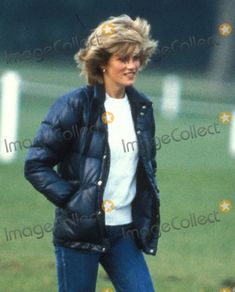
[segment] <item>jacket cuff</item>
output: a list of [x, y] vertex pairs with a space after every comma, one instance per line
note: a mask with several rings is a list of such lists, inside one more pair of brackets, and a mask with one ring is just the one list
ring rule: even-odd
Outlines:
[[155, 256], [157, 252], [157, 247], [154, 248], [148, 247], [144, 248], [143, 247], [143, 252], [148, 255], [152, 255]]

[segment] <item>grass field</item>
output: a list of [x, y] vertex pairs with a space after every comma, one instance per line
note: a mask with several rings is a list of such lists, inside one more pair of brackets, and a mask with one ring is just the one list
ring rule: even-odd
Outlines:
[[[158, 159], [158, 179], [161, 192], [161, 206], [162, 228], [158, 254], [154, 257], [146, 256], [157, 292], [219, 292], [221, 288], [235, 286], [235, 230], [234, 226], [235, 218], [235, 206], [227, 213], [221, 212], [219, 205], [222, 200], [228, 200], [235, 204], [235, 158], [228, 153], [229, 130], [230, 124], [224, 125], [218, 121], [218, 114], [223, 111], [230, 111], [234, 109], [227, 100], [213, 102], [207, 93], [210, 92], [209, 83], [203, 78], [182, 76], [183, 92], [183, 99], [188, 102], [182, 103], [182, 109], [177, 118], [170, 120], [165, 119], [160, 112], [160, 98], [163, 75], [149, 71], [138, 78], [137, 87], [153, 97], [156, 117], [157, 137], [161, 137], [169, 133], [176, 128], [183, 131], [193, 125], [197, 128], [205, 127], [218, 122], [218, 133], [178, 142], [172, 141], [168, 144], [159, 145]], [[54, 254], [51, 242], [51, 233], [48, 226], [53, 223], [54, 207], [41, 195], [37, 193], [23, 177], [23, 167], [26, 150], [23, 148], [17, 152], [17, 158], [14, 163], [5, 165], [0, 163], [0, 180], [1, 190], [0, 219], [0, 292], [56, 292], [56, 279]], [[53, 101], [60, 95], [83, 83], [76, 70], [70, 66], [40, 64], [29, 67], [24, 64], [15, 66], [19, 71], [24, 81], [20, 110], [19, 133], [19, 140], [32, 139], [40, 123]], [[203, 216], [213, 218], [211, 214], [216, 214], [216, 220], [195, 226], [190, 226], [177, 230], [173, 228], [169, 231], [163, 223], [170, 223], [175, 217], [175, 223], [183, 222], [187, 226], [189, 218]], [[6, 231], [17, 229], [22, 230], [27, 227], [35, 232], [16, 240], [7, 238]], [[101, 292], [103, 288], [113, 286], [100, 266], [97, 284], [97, 291]], [[46, 230], [43, 234], [39, 232], [43, 226]], [[5, 69], [1, 67], [0, 73]]]

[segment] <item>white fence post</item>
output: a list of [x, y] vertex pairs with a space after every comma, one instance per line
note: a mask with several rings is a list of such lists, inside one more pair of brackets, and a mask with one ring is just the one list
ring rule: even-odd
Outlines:
[[161, 106], [161, 111], [163, 115], [167, 118], [173, 118], [179, 113], [180, 109], [181, 89], [181, 84], [180, 80], [177, 76], [173, 75], [168, 75], [164, 78], [163, 85], [163, 92]]
[[234, 158], [235, 156], [235, 109], [232, 113], [232, 116], [230, 126], [229, 143], [229, 149], [230, 153]]
[[17, 152], [15, 149], [9, 148], [9, 143], [13, 143], [16, 142], [18, 134], [18, 119], [19, 107], [20, 85], [21, 81], [20, 80], [20, 76], [16, 72], [10, 71], [5, 73], [4, 73], [1, 79], [1, 109], [0, 107], [1, 112], [0, 117], [1, 117], [0, 128], [0, 161], [7, 163], [9, 163], [15, 159]]

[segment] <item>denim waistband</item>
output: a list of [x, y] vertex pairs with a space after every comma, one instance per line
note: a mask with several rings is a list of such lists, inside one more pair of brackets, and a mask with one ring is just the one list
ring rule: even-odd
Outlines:
[[132, 222], [130, 223], [119, 225], [107, 225], [105, 226], [107, 230], [108, 229], [114, 229], [112, 230], [119, 229], [124, 229], [133, 227], [133, 223]]
[[116, 225], [110, 226], [112, 225], [106, 225], [106, 235], [108, 238], [111, 244], [111, 245], [115, 245], [118, 241], [127, 236], [128, 230], [132, 229], [133, 227], [133, 223], [129, 223], [127, 224], [120, 225]]

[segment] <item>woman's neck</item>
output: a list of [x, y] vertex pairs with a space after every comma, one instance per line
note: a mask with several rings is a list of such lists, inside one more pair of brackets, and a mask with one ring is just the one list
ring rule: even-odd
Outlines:
[[114, 98], [115, 98], [119, 99], [124, 97], [125, 93], [125, 87], [123, 86], [118, 86], [114, 84], [110, 85], [112, 84], [105, 84], [105, 90], [108, 94], [110, 96]]

